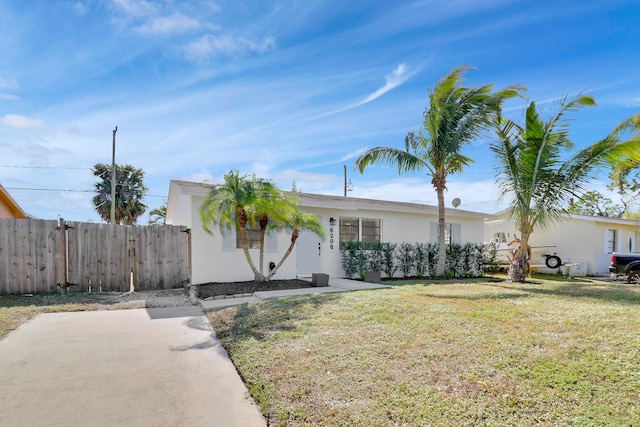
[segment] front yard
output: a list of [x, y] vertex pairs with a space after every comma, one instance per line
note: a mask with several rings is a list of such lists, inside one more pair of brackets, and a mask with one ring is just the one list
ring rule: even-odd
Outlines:
[[376, 426], [463, 425], [640, 425], [640, 287], [587, 280], [566, 280], [534, 278], [533, 283], [513, 284], [504, 282], [432, 283], [397, 286], [392, 289], [299, 297], [233, 307], [208, 314], [214, 328], [271, 425]]

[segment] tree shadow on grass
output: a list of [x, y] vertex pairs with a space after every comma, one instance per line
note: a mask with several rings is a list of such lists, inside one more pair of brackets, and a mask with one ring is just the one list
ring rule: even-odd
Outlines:
[[332, 293], [326, 293], [280, 298], [268, 300], [257, 303], [248, 303], [211, 312], [209, 316], [218, 337], [223, 342], [227, 336], [232, 336], [234, 341], [241, 341], [250, 339], [258, 341], [264, 341], [275, 332], [297, 333], [301, 328], [297, 325], [321, 306], [336, 300], [339, 295]]
[[497, 293], [487, 292], [482, 293], [468, 294], [461, 293], [457, 294], [452, 293], [446, 294], [447, 293], [439, 294], [432, 294], [424, 295], [430, 298], [447, 299], [457, 299], [473, 301], [490, 300], [501, 300], [516, 299], [530, 297], [531, 295], [525, 292], [518, 292], [520, 293], [510, 292]]
[[620, 302], [630, 304], [640, 304], [640, 287], [635, 285], [590, 283], [587, 282], [555, 284], [551, 285], [543, 284], [541, 287], [529, 282], [514, 284], [516, 283], [503, 282], [502, 284], [492, 284], [487, 286], [495, 286], [504, 289], [511, 289], [538, 295], [547, 295], [582, 298], [598, 299], [613, 302]]

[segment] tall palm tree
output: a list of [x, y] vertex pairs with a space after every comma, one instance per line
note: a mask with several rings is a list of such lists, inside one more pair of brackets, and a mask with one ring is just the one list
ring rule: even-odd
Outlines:
[[[574, 146], [569, 137], [567, 114], [583, 107], [595, 106], [595, 101], [591, 96], [580, 95], [569, 101], [566, 96], [560, 100], [558, 111], [547, 120], [542, 119], [535, 102], [531, 102], [526, 110], [524, 127], [498, 115], [495, 123], [498, 140], [490, 146], [497, 158], [497, 179], [500, 190], [500, 198], [509, 200], [507, 211], [510, 218], [515, 221], [520, 234], [519, 239], [521, 248], [527, 248], [530, 237], [537, 227], [543, 228], [552, 223], [561, 220], [566, 213], [572, 198], [587, 190], [587, 185], [594, 177], [595, 172], [607, 165], [614, 167], [622, 161], [628, 162], [640, 156], [640, 140], [637, 134], [640, 123], [638, 116], [625, 120], [607, 136], [571, 156], [571, 151]], [[512, 281], [524, 281], [528, 263], [527, 250], [520, 250], [510, 269], [509, 276]], [[630, 132], [631, 138], [624, 139]]]
[[[144, 185], [143, 181], [144, 175], [144, 171], [131, 165], [117, 165], [116, 170], [116, 182], [117, 186], [116, 190], [115, 207], [115, 223], [130, 225], [135, 224], [137, 220], [145, 211], [147, 207], [142, 201], [148, 189]], [[111, 193], [111, 165], [98, 163], [93, 166], [92, 171], [94, 175], [101, 179], [95, 185], [95, 190], [96, 194], [92, 200], [96, 212], [106, 221], [110, 221]]]
[[460, 85], [464, 74], [470, 67], [458, 67], [441, 79], [429, 93], [429, 105], [425, 108], [423, 123], [418, 134], [411, 132], [406, 136], [404, 149], [389, 147], [375, 147], [362, 154], [356, 161], [356, 165], [361, 173], [369, 166], [379, 161], [396, 165], [400, 174], [426, 169], [437, 194], [438, 208], [438, 261], [435, 276], [444, 277], [446, 263], [444, 194], [448, 175], [460, 172], [474, 160], [461, 154], [462, 148], [476, 138], [490, 126], [492, 114], [498, 110], [504, 100], [519, 95], [524, 89], [519, 86], [511, 86], [493, 93], [493, 85], [487, 85], [476, 88], [468, 88]]

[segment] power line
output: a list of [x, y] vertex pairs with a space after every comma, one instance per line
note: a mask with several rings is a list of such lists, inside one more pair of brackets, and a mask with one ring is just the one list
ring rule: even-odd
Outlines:
[[[16, 187], [5, 187], [6, 189], [11, 190], [19, 190], [36, 191], [40, 191], [63, 192], [77, 192], [98, 193], [94, 190], [87, 190], [65, 189], [58, 189], [38, 188]], [[145, 194], [144, 197], [152, 197], [165, 198], [168, 196], [150, 195]]]
[[35, 169], [62, 169], [83, 170], [91, 170], [91, 168], [81, 167], [69, 167], [47, 166], [28, 166], [8, 165], [0, 165], [1, 168], [14, 168]]
[[[33, 169], [37, 169], [70, 170], [93, 170], [93, 168], [85, 167], [71, 167], [49, 166], [33, 166], [11, 165], [0, 165], [0, 168], [12, 168]], [[149, 176], [154, 177], [160, 177], [170, 180], [173, 178], [162, 175], [151, 173], [149, 173], [143, 170], [145, 177]], [[100, 177], [100, 175], [97, 176]]]

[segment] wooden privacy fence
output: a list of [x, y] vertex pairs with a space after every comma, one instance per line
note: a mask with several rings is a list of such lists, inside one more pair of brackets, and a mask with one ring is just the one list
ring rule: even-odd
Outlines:
[[0, 219], [0, 294], [44, 293], [68, 288], [77, 291], [128, 291], [132, 282], [137, 290], [150, 290], [167, 289], [184, 286], [190, 282], [190, 232], [185, 226], [131, 226], [74, 222], [27, 219]]

